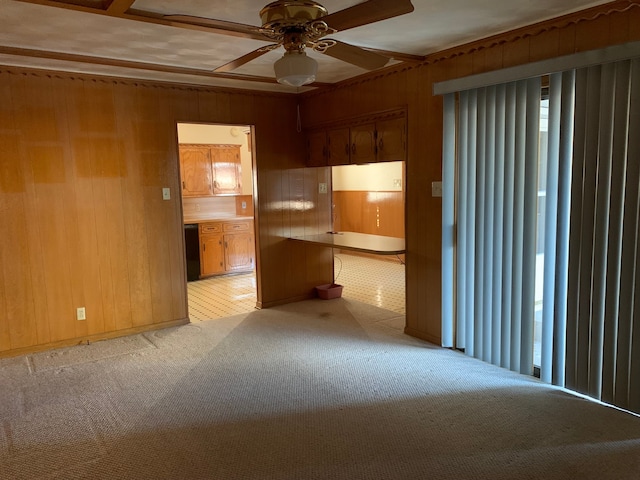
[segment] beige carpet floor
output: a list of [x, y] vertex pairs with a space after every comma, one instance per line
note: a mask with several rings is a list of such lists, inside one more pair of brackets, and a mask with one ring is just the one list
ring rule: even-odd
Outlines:
[[404, 318], [396, 313], [342, 298], [328, 301], [314, 300], [104, 342], [0, 360], [0, 479], [547, 479], [640, 479], [640, 418], [581, 398], [525, 377], [403, 335]]

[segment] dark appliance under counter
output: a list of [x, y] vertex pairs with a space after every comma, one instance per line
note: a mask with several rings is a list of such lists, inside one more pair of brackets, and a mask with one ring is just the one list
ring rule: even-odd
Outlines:
[[199, 226], [196, 222], [195, 224], [185, 224], [184, 227], [186, 259], [187, 273], [187, 281], [192, 281], [199, 280], [200, 274], [200, 257], [199, 234]]

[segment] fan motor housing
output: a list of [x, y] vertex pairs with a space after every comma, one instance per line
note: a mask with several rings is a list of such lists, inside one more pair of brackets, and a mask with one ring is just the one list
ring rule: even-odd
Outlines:
[[275, 30], [303, 25], [317, 20], [328, 14], [327, 9], [315, 1], [309, 0], [301, 0], [297, 1], [285, 0], [281, 0], [270, 3], [260, 11], [260, 15], [262, 22], [262, 27]]

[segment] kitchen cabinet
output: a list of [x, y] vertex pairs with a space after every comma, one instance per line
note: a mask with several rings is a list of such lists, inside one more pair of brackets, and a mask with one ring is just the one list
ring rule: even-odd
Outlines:
[[210, 152], [209, 148], [204, 148], [200, 146], [193, 146], [181, 145], [179, 149], [180, 167], [182, 182], [182, 194], [184, 197], [207, 196], [213, 195], [213, 184]]
[[210, 148], [212, 171], [213, 171], [213, 195], [230, 195], [242, 193], [241, 182], [241, 170], [240, 146], [236, 145], [212, 145]]
[[307, 133], [306, 137], [307, 149], [307, 155], [306, 166], [312, 167], [327, 166], [327, 152], [326, 148], [327, 140], [327, 136], [326, 131], [322, 130], [320, 131], [315, 131]]
[[351, 146], [351, 163], [358, 164], [372, 163], [377, 161], [376, 152], [376, 127], [375, 123], [370, 123], [356, 126], [351, 128], [350, 132]]
[[376, 123], [377, 157], [377, 161], [397, 161], [406, 159], [406, 120], [404, 117], [381, 120]]
[[199, 234], [200, 256], [200, 278], [225, 272], [224, 263], [224, 254], [223, 229], [221, 223], [204, 223], [199, 226], [200, 230]]
[[179, 148], [180, 168], [182, 183], [182, 197], [199, 197], [219, 195], [237, 195], [242, 193], [241, 180], [242, 175], [241, 168], [240, 145], [210, 144], [181, 144]]
[[346, 127], [341, 128], [335, 128], [327, 130], [327, 163], [329, 166], [348, 165], [350, 162], [350, 129]]
[[313, 167], [371, 163], [389, 161], [406, 161], [406, 115], [403, 111], [388, 113], [384, 115], [362, 118], [340, 125], [331, 126], [307, 132], [307, 166]]
[[348, 127], [325, 130], [314, 131], [307, 133], [307, 166], [325, 166], [348, 165], [350, 162], [350, 131]]
[[228, 273], [253, 270], [255, 263], [253, 224], [252, 220], [239, 220], [235, 221], [205, 222], [200, 224], [200, 278]]

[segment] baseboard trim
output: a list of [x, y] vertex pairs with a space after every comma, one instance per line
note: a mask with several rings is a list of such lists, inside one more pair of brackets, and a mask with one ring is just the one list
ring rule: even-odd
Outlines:
[[405, 327], [404, 332], [406, 334], [420, 339], [436, 345], [441, 345], [441, 338], [436, 336], [430, 335], [424, 332], [409, 327]]
[[256, 302], [256, 308], [260, 309], [264, 308], [268, 308], [295, 302], [302, 301], [314, 298], [317, 298], [314, 290], [308, 294], [287, 298], [288, 299], [277, 300], [269, 302]]
[[96, 334], [37, 345], [18, 348], [0, 352], [0, 358], [5, 358], [29, 354], [93, 342], [121, 337], [129, 335], [167, 328], [182, 325], [190, 323], [188, 318], [181, 319], [155, 324], [147, 325], [121, 330]]

